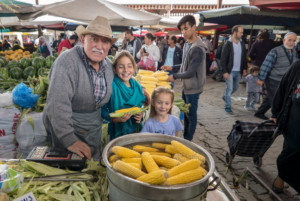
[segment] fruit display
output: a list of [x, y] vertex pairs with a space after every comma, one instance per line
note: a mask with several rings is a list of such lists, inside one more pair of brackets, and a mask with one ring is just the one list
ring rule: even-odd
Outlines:
[[17, 49], [19, 50], [12, 50], [0, 51], [0, 54], [3, 54], [7, 62], [11, 60], [19, 61], [23, 58], [31, 58], [33, 57], [30, 53], [29, 51], [24, 51], [21, 49]]
[[[189, 148], [183, 144], [173, 139], [170, 144], [155, 142], [150, 145], [140, 145], [140, 144], [128, 147], [117, 146], [113, 146], [112, 149], [113, 154], [108, 159], [113, 169], [129, 177], [137, 180], [143, 182], [154, 185], [162, 185], [167, 186], [185, 184], [197, 181], [205, 177], [207, 173], [205, 157]], [[161, 154], [154, 155], [156, 152]]]

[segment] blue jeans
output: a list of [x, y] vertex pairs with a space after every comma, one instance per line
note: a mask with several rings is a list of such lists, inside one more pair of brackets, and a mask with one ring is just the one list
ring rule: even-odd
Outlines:
[[188, 104], [190, 103], [191, 105], [189, 109], [189, 113], [188, 114], [184, 114], [184, 139], [192, 141], [195, 131], [197, 123], [197, 114], [198, 102], [200, 94], [201, 93], [185, 95], [183, 90], [182, 95], [182, 97], [186, 104]]
[[231, 108], [231, 96], [238, 88], [241, 77], [240, 71], [233, 71], [229, 74], [229, 78], [226, 81], [226, 87], [224, 97], [225, 95], [225, 108]]

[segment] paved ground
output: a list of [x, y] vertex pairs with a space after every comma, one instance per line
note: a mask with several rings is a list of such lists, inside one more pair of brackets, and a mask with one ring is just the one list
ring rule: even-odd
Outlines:
[[[198, 111], [198, 123], [195, 135], [193, 141], [207, 149], [213, 156], [216, 164], [216, 168], [226, 182], [231, 186], [234, 175], [239, 177], [247, 167], [256, 174], [270, 187], [277, 174], [276, 161], [277, 157], [281, 151], [283, 142], [283, 137], [279, 136], [263, 157], [263, 165], [259, 169], [254, 166], [252, 158], [242, 157], [236, 156], [233, 161], [232, 167], [233, 167], [232, 171], [229, 171], [226, 165], [225, 158], [226, 152], [228, 151], [227, 138], [235, 121], [237, 120], [253, 122], [260, 122], [263, 121], [253, 116], [254, 112], [244, 110], [246, 92], [246, 88], [245, 84], [240, 84], [239, 89], [232, 97], [232, 109], [234, 113], [233, 115], [227, 114], [224, 110], [224, 102], [221, 98], [225, 88], [225, 83], [213, 81], [210, 77], [207, 77], [206, 85], [204, 91], [200, 96]], [[249, 201], [253, 201], [257, 200], [262, 201], [266, 201], [275, 200], [265, 188], [256, 181], [253, 177], [249, 176], [246, 182], [245, 178], [238, 189], [234, 189], [233, 192], [242, 200]], [[278, 196], [284, 201], [300, 201], [300, 196], [291, 188], [286, 188], [285, 193]], [[181, 82], [176, 80], [175, 85], [175, 92], [177, 93], [181, 91]], [[268, 112], [266, 116], [270, 115]], [[249, 184], [247, 189], [247, 183]]]

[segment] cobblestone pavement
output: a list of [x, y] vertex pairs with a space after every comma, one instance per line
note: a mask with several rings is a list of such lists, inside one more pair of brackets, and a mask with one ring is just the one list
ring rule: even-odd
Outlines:
[[[212, 154], [216, 164], [216, 168], [228, 185], [232, 186], [233, 177], [235, 176], [240, 177], [247, 167], [260, 177], [270, 188], [273, 181], [277, 174], [276, 159], [282, 149], [283, 137], [279, 136], [263, 157], [263, 165], [259, 169], [254, 166], [252, 158], [236, 156], [233, 160], [232, 167], [233, 167], [232, 171], [228, 170], [226, 163], [225, 156], [228, 149], [227, 138], [236, 120], [255, 122], [260, 122], [263, 121], [253, 116], [254, 112], [252, 111], [246, 111], [244, 108], [246, 97], [246, 88], [245, 84], [240, 84], [238, 91], [232, 96], [232, 109], [234, 113], [233, 115], [227, 114], [224, 110], [224, 101], [220, 98], [224, 92], [225, 86], [225, 82], [217, 82], [208, 77], [205, 85], [204, 92], [200, 95], [198, 111], [198, 123], [195, 135], [193, 141], [194, 142], [202, 146]], [[250, 201], [268, 201], [275, 200], [267, 190], [252, 177], [248, 176], [247, 183], [245, 179], [241, 181], [238, 189], [234, 189], [233, 191], [241, 200]], [[290, 187], [285, 189], [285, 193], [278, 196], [284, 201], [300, 201], [300, 195]], [[181, 84], [179, 80], [176, 80], [175, 85], [175, 92], [178, 93], [181, 91]], [[266, 116], [270, 116], [269, 112]], [[246, 187], [248, 183], [248, 189]]]

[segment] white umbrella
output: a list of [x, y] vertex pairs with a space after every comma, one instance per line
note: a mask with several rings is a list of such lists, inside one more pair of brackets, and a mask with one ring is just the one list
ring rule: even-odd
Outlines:
[[154, 15], [130, 8], [117, 4], [103, 0], [69, 0], [61, 2], [47, 5], [46, 5], [39, 11], [30, 15], [30, 17], [34, 17], [47, 14], [71, 19], [79, 21], [88, 22], [92, 21], [96, 16], [101, 16], [105, 17], [109, 20], [111, 25], [120, 26], [128, 26], [149, 25], [158, 24], [160, 20], [159, 16]]

